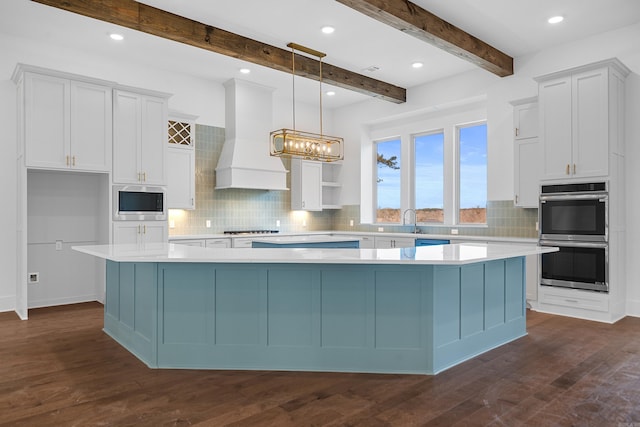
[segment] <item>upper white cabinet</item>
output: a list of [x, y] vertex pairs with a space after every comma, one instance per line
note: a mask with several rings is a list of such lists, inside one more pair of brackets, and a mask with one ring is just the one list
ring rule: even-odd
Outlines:
[[543, 150], [542, 179], [551, 180], [591, 177], [605, 177], [609, 175], [609, 155], [616, 152], [619, 138], [617, 127], [621, 92], [618, 89], [626, 68], [616, 60], [610, 60], [570, 70], [541, 77], [537, 79], [539, 83], [540, 133]]
[[514, 205], [520, 207], [534, 208], [538, 206], [538, 196], [540, 175], [539, 171], [542, 160], [542, 150], [538, 135], [539, 122], [538, 113], [538, 105], [536, 97], [512, 102], [514, 106]]
[[291, 164], [291, 210], [319, 211], [326, 209], [336, 209], [340, 208], [339, 199], [341, 185], [337, 178], [341, 163], [324, 163], [316, 161], [310, 161], [298, 159], [292, 159]]
[[114, 136], [113, 182], [125, 184], [132, 183], [141, 183], [159, 185], [166, 185], [167, 118], [167, 101], [168, 95], [148, 92], [140, 93], [129, 90], [115, 89], [114, 94]]
[[168, 124], [167, 178], [167, 206], [171, 209], [195, 209], [195, 121], [197, 117], [174, 113], [170, 113]]
[[309, 161], [298, 159], [291, 159], [291, 209], [295, 210], [318, 211], [322, 211], [322, 163], [315, 161]]
[[74, 170], [96, 172], [108, 172], [111, 168], [112, 118], [112, 92], [109, 86], [94, 83], [88, 80], [77, 80], [66, 78], [63, 73], [47, 74], [24, 72], [20, 84], [24, 86], [20, 92], [24, 94], [23, 104], [25, 165], [31, 168]]

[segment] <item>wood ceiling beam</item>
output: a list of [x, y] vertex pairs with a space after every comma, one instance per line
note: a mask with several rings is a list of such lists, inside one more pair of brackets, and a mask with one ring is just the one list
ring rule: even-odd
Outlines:
[[[92, 18], [111, 23], [200, 48], [291, 74], [292, 64], [292, 51], [273, 46], [227, 31], [152, 7], [132, 0], [32, 0], [32, 1]], [[325, 83], [396, 103], [406, 103], [406, 89], [322, 62], [322, 79]], [[317, 59], [295, 54], [296, 75], [319, 81], [319, 64]]]
[[407, 0], [337, 0], [337, 1], [379, 21], [384, 23], [470, 62], [501, 77], [513, 75], [513, 58], [509, 56], [488, 44]]

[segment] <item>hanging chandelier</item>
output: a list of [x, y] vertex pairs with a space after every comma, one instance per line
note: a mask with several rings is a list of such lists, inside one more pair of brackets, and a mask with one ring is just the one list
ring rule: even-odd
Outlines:
[[[271, 132], [270, 137], [270, 152], [271, 156], [297, 157], [310, 160], [330, 162], [344, 159], [344, 154], [343, 150], [344, 142], [343, 138], [328, 136], [323, 134], [322, 100], [322, 58], [327, 54], [290, 42], [287, 46], [291, 48], [292, 52], [293, 119], [293, 129], [288, 129], [284, 128]], [[320, 122], [320, 134], [308, 132], [300, 131], [296, 129], [295, 115], [295, 51], [298, 50], [317, 57], [319, 64], [319, 74], [320, 94], [319, 98]]]

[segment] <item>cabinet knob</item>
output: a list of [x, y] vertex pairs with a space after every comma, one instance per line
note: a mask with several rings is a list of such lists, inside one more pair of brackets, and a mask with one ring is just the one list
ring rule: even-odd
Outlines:
[[66, 166], [69, 166], [70, 164], [70, 157], [68, 154], [66, 157]]
[[146, 182], [146, 172], [143, 172], [143, 182]]
[[576, 165], [574, 162], [573, 167], [573, 173], [575, 176], [576, 172]]
[[76, 164], [76, 157], [74, 156], [72, 156], [72, 166], [75, 166]]
[[519, 128], [515, 128], [515, 136], [519, 136]]
[[570, 166], [568, 163], [566, 166], [566, 174], [569, 175], [570, 173]]
[[518, 201], [518, 195], [515, 195], [515, 202], [517, 205]]

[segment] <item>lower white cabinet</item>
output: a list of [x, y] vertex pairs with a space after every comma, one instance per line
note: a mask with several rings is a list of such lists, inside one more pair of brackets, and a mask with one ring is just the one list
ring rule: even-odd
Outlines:
[[413, 238], [392, 237], [380, 236], [375, 236], [375, 248], [394, 248], [415, 247], [415, 239]]
[[228, 238], [219, 238], [217, 239], [206, 239], [205, 242], [205, 247], [208, 248], [230, 248], [231, 246], [231, 240]]
[[168, 229], [166, 221], [124, 221], [113, 223], [113, 244], [136, 244], [159, 243], [163, 243], [167, 242]]
[[205, 245], [205, 240], [201, 239], [180, 239], [178, 240], [169, 240], [170, 243], [191, 246], [200, 247], [204, 247]]

